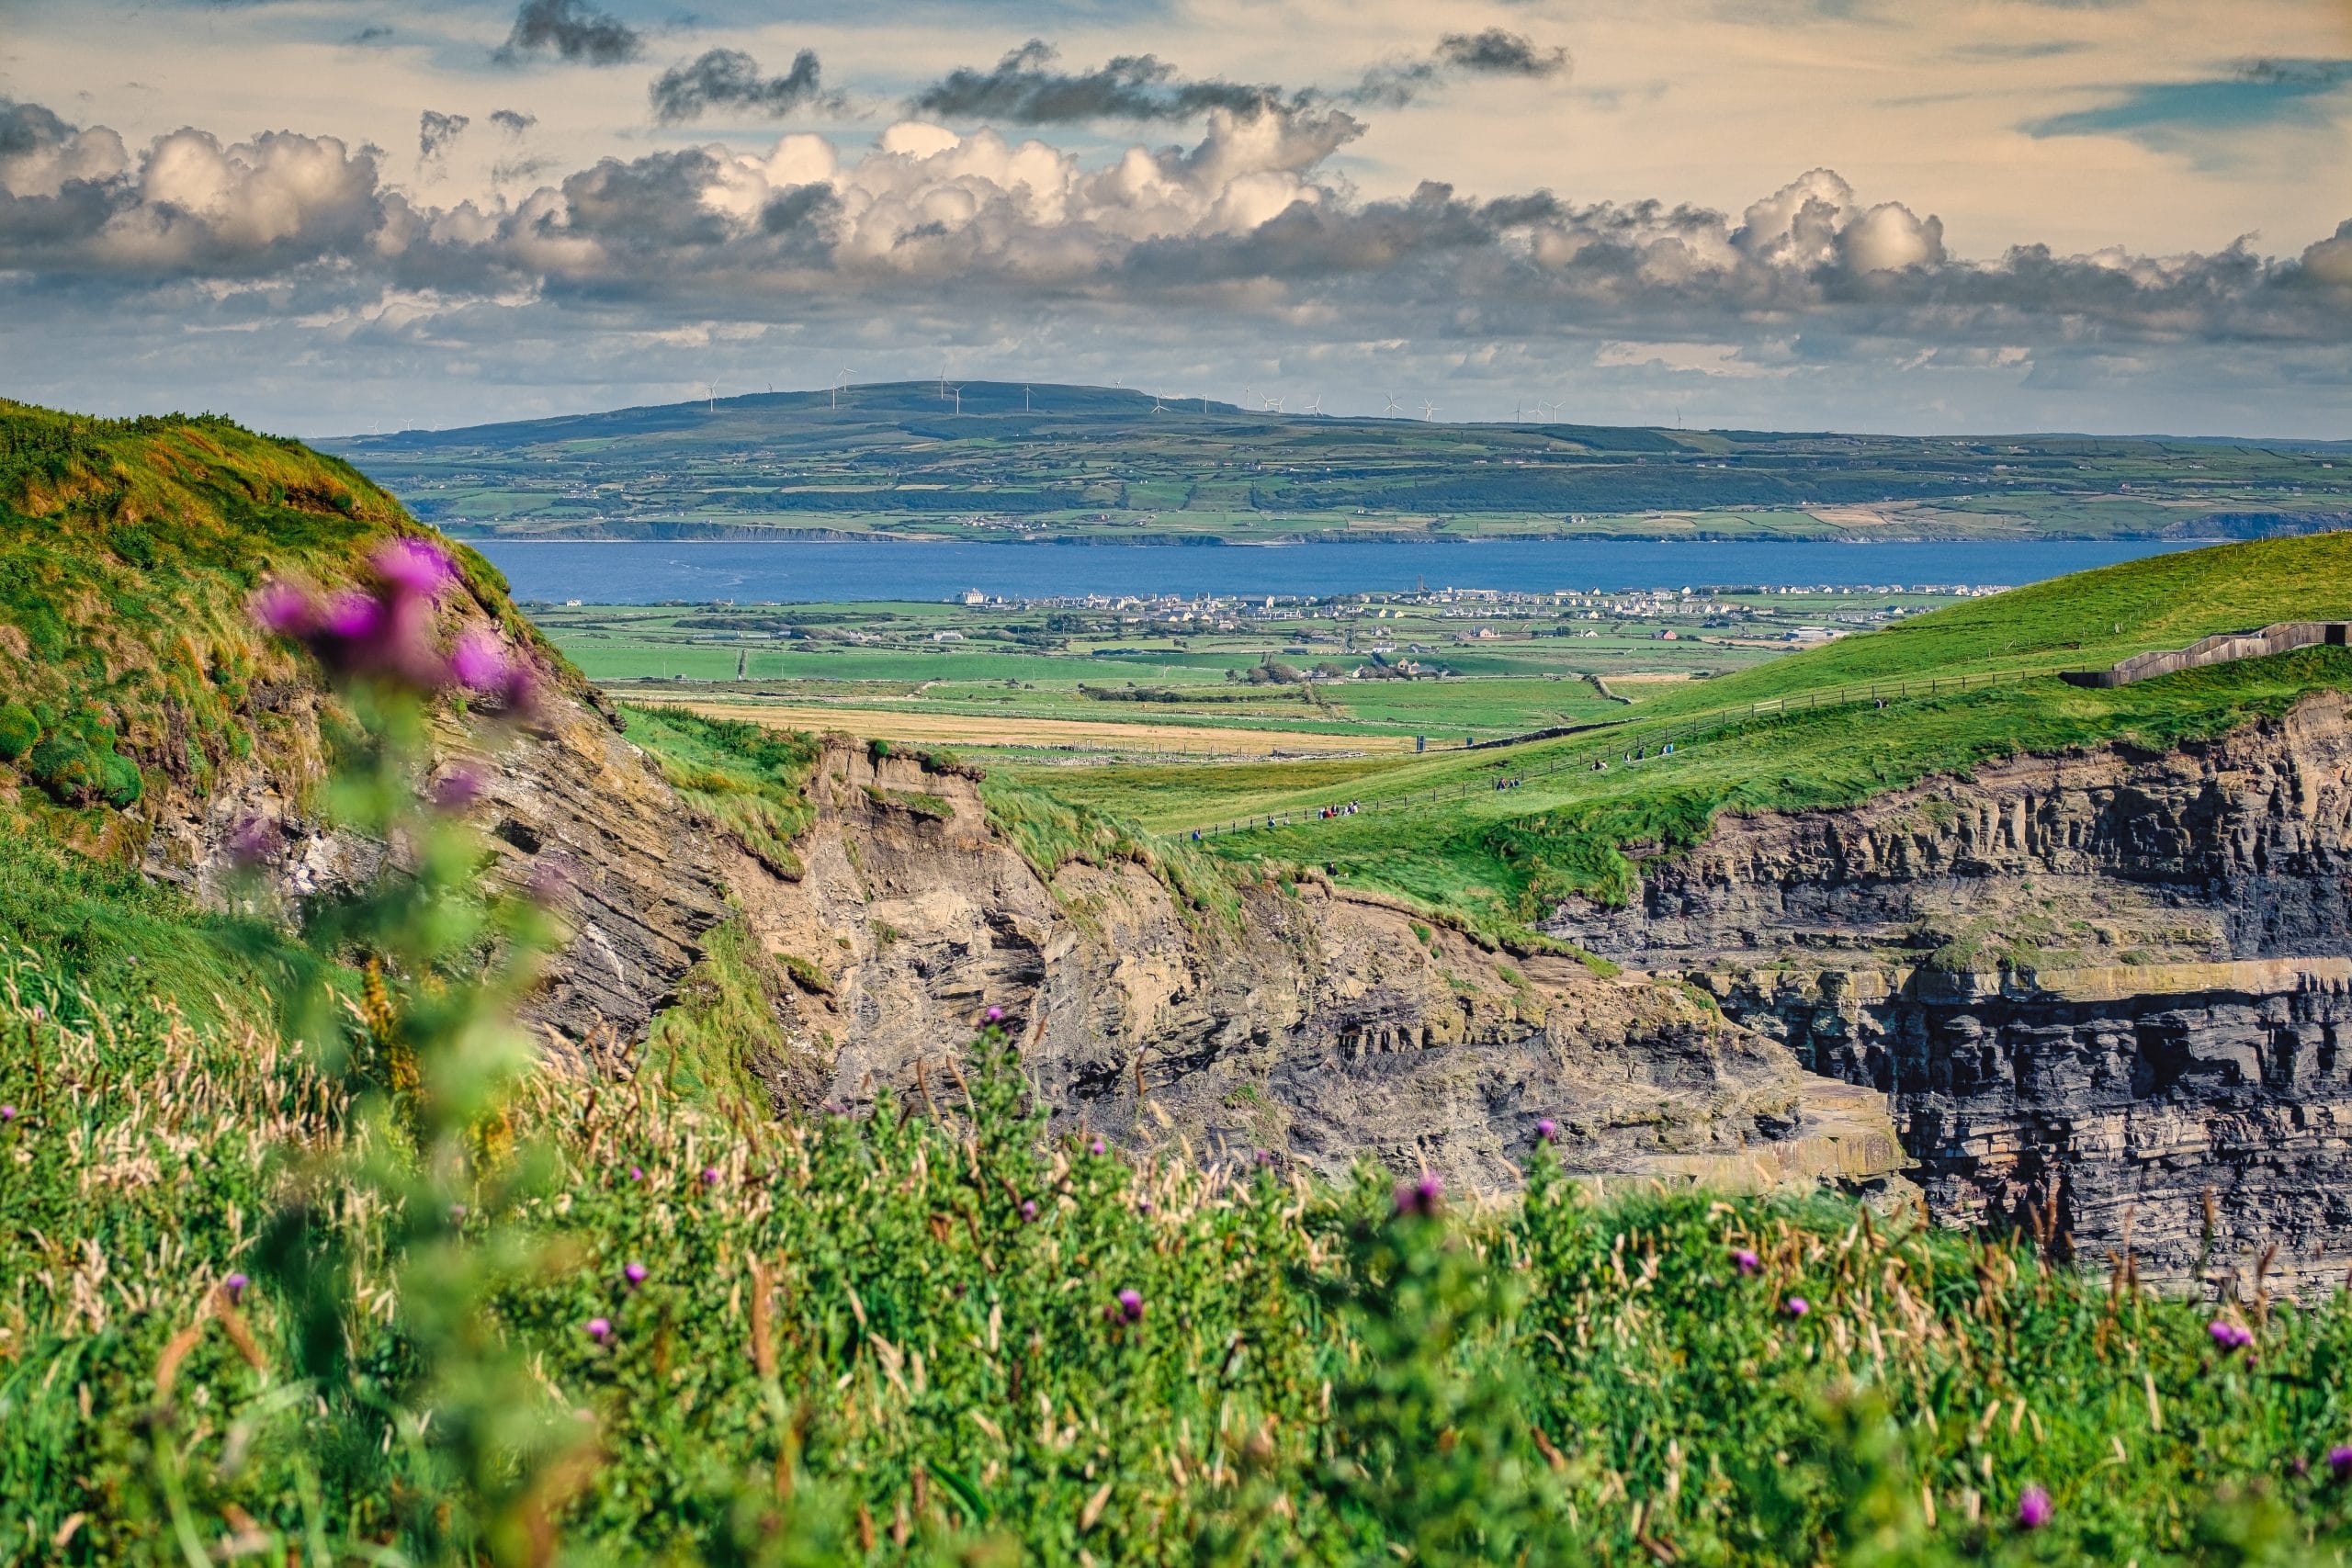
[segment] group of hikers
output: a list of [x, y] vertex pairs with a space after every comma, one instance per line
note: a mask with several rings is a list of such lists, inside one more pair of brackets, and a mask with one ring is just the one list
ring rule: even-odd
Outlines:
[[1361, 809], [1360, 802], [1351, 801], [1344, 805], [1329, 806], [1320, 808], [1318, 815], [1319, 819], [1327, 820], [1357, 814]]

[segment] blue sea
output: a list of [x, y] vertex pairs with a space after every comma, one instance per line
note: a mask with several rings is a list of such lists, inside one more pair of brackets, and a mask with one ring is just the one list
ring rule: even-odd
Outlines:
[[1339, 593], [1471, 588], [1529, 592], [1740, 586], [2013, 586], [2190, 546], [2177, 543], [2061, 541], [1849, 544], [1831, 541], [1497, 541], [1423, 543], [1344, 542], [1277, 547], [1009, 545], [953, 542], [478, 542], [478, 547], [504, 572], [518, 599], [594, 604], [940, 601], [977, 590], [993, 598], [1179, 594], [1319, 596]]

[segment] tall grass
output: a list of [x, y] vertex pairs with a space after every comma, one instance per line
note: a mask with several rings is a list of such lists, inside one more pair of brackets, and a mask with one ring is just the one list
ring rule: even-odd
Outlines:
[[[1230, 1562], [2340, 1562], [2352, 1538], [2352, 1492], [2328, 1456], [2352, 1438], [2352, 1312], [2261, 1294], [2220, 1309], [2148, 1296], [2130, 1277], [2049, 1266], [2029, 1246], [1930, 1230], [1834, 1201], [1724, 1199], [1648, 1187], [1596, 1196], [1533, 1146], [1525, 1202], [1457, 1207], [1376, 1173], [1329, 1187], [1263, 1167], [1207, 1168], [1042, 1136], [1011, 1056], [985, 1042], [956, 1078], [935, 1071], [916, 1100], [798, 1127], [737, 1122], [642, 1075], [628, 1088], [540, 1076], [508, 1108], [513, 1149], [539, 1151], [533, 1180], [492, 1157], [468, 1181], [459, 1245], [490, 1249], [484, 1331], [530, 1371], [515, 1418], [574, 1432], [537, 1504], [545, 1537], [515, 1561]], [[437, 1275], [398, 1266], [397, 1219], [351, 1171], [403, 1159], [308, 1060], [268, 1038], [93, 1006], [87, 1025], [60, 1026], [50, 976], [18, 957], [0, 987], [0, 1561], [164, 1562], [242, 1551], [284, 1562], [458, 1561], [434, 1511], [496, 1481], [454, 1472], [414, 1439], [417, 1418], [466, 1416], [417, 1360]], [[345, 1280], [330, 1377], [299, 1341], [321, 1329], [289, 1283], [255, 1264], [290, 1189], [334, 1227]], [[2017, 1510], [2029, 1486], [2051, 1494], [2050, 1522], [2023, 1529]]]

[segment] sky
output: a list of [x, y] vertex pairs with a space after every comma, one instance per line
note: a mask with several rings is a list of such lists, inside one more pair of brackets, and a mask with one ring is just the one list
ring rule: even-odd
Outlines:
[[2352, 438], [2352, 0], [0, 0], [0, 395], [104, 413], [209, 410], [299, 436], [435, 427], [717, 395], [917, 378], [1087, 382], [1340, 413], [1949, 434], [2044, 430]]

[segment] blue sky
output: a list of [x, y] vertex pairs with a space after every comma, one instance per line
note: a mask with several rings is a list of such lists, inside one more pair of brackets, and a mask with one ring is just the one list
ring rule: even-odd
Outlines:
[[1400, 386], [1467, 418], [1565, 399], [1582, 419], [1929, 431], [2046, 428], [2345, 434], [2351, 425], [2352, 6], [2314, 0], [973, 0], [892, 5], [690, 0], [0, 0], [0, 391], [107, 411], [207, 405], [301, 434], [588, 408], [737, 387], [932, 373], [1138, 383], [1220, 396], [1279, 386], [1338, 412], [1374, 412]]

